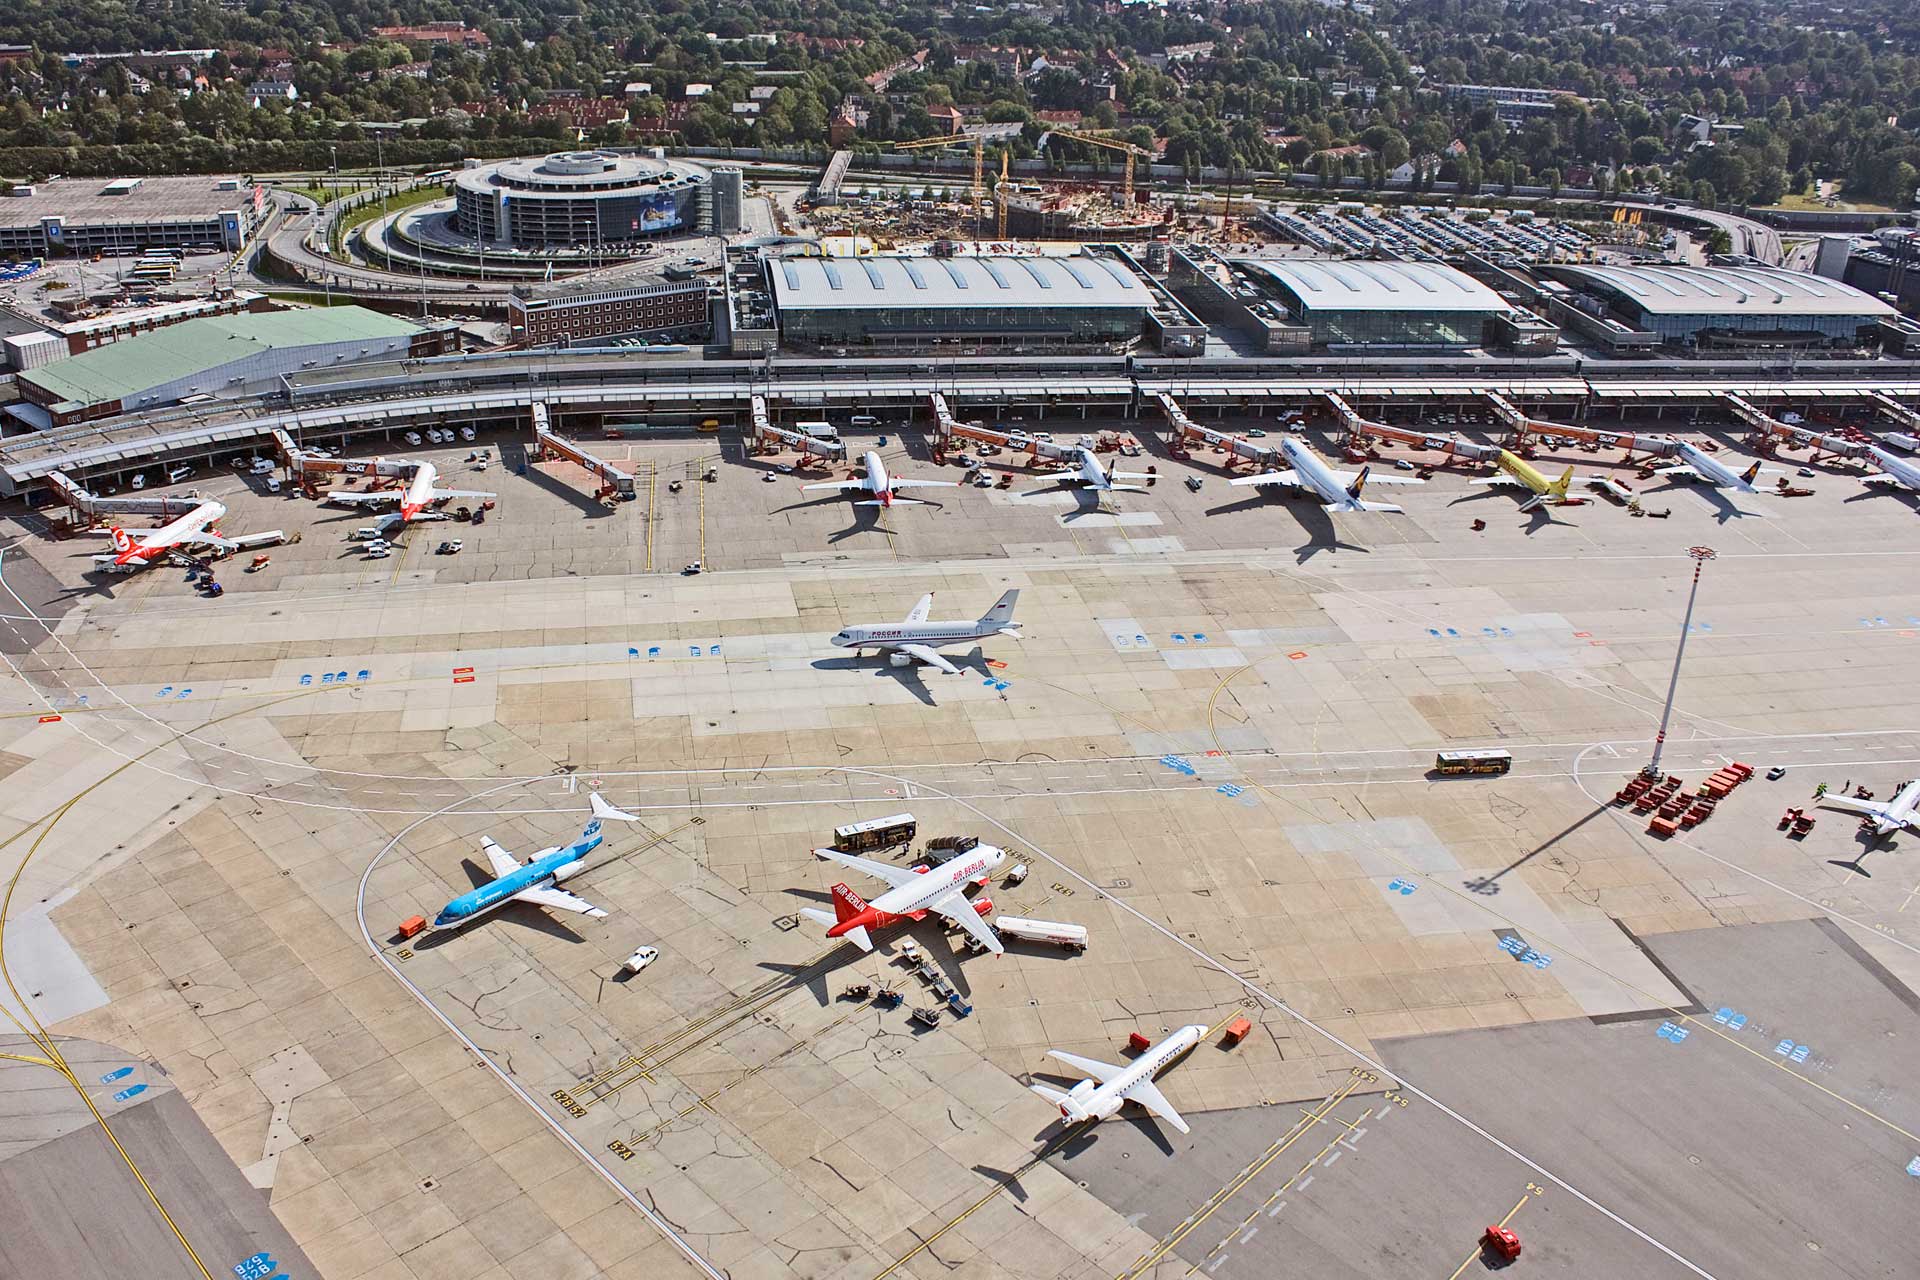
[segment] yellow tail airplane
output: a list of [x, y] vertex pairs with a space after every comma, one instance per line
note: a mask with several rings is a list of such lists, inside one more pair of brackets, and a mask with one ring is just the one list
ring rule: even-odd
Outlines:
[[1520, 510], [1524, 512], [1550, 501], [1556, 505], [1566, 504], [1574, 469], [1570, 465], [1557, 481], [1550, 481], [1528, 462], [1507, 450], [1501, 449], [1494, 460], [1502, 474], [1475, 480], [1478, 485], [1522, 487], [1531, 491], [1533, 496], [1521, 504]]

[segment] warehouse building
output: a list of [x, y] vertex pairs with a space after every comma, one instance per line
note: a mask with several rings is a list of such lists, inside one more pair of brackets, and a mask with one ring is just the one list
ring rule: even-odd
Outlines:
[[802, 348], [878, 347], [914, 349], [950, 344], [1056, 350], [1115, 350], [1150, 335], [1166, 350], [1204, 339], [1204, 327], [1121, 253], [1105, 248], [1072, 256], [933, 254], [876, 254], [853, 257], [783, 256], [765, 258], [763, 266], [783, 346]]
[[1487, 286], [1460, 271], [1439, 263], [1288, 258], [1243, 258], [1230, 263], [1237, 278], [1254, 286], [1284, 317], [1285, 325], [1305, 330], [1306, 345], [1319, 348], [1382, 347], [1456, 348], [1515, 345], [1516, 309]]
[[267, 206], [264, 188], [237, 178], [203, 177], [130, 177], [112, 180], [65, 178], [16, 187], [0, 197], [0, 258], [19, 260], [60, 255], [131, 254], [156, 248], [238, 250], [251, 236]]
[[1649, 265], [1645, 266], [1558, 266], [1542, 269], [1569, 289], [1568, 305], [1614, 329], [1641, 336], [1647, 344], [1698, 350], [1754, 350], [1858, 347], [1896, 312], [1891, 306], [1851, 286], [1813, 274], [1763, 267], [1692, 267]]
[[577, 345], [594, 339], [645, 335], [667, 341], [705, 338], [710, 332], [710, 289], [705, 279], [695, 278], [683, 280], [645, 279], [541, 289], [517, 286], [508, 297], [509, 330], [513, 342], [524, 346]]
[[25, 403], [8, 406], [7, 413], [35, 428], [55, 427], [177, 403], [191, 398], [246, 394], [273, 386], [285, 375], [368, 360], [434, 356], [457, 347], [457, 326], [429, 329], [354, 305], [341, 307], [213, 317], [190, 320], [19, 373], [18, 384]]

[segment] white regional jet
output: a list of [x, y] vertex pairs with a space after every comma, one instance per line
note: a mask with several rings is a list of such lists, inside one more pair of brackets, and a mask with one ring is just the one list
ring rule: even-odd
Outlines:
[[239, 542], [223, 537], [211, 528], [226, 514], [227, 508], [217, 501], [204, 500], [186, 514], [167, 524], [137, 537], [117, 525], [110, 530], [115, 553], [95, 555], [92, 559], [97, 563], [118, 568], [132, 568], [163, 559], [172, 549], [195, 545], [214, 549], [233, 550], [239, 548]]
[[1868, 452], [1882, 470], [1864, 477], [1865, 483], [1899, 487], [1920, 493], [1920, 466], [1878, 447], [1870, 446]]
[[327, 501], [349, 505], [373, 505], [398, 504], [398, 523], [447, 518], [442, 514], [428, 509], [433, 502], [456, 498], [490, 498], [498, 495], [488, 492], [436, 488], [437, 470], [431, 462], [420, 462], [404, 489], [367, 492], [329, 491]]
[[827, 931], [827, 937], [847, 937], [865, 952], [873, 948], [868, 926], [878, 927], [885, 918], [930, 911], [957, 925], [995, 954], [1005, 951], [995, 930], [983, 920], [965, 891], [970, 884], [988, 877], [1006, 859], [1002, 849], [981, 843], [968, 852], [924, 873], [830, 849], [814, 849], [817, 857], [859, 870], [884, 881], [891, 887], [867, 904], [863, 912], [835, 922]]
[[1686, 478], [1706, 483], [1719, 488], [1730, 488], [1743, 493], [1754, 494], [1760, 492], [1752, 482], [1764, 468], [1757, 460], [1744, 473], [1738, 473], [1707, 454], [1691, 443], [1675, 441], [1675, 454], [1685, 461], [1678, 464], [1656, 468], [1656, 474], [1669, 477]]
[[1819, 805], [1864, 814], [1874, 823], [1876, 835], [1885, 836], [1905, 828], [1920, 832], [1920, 780], [1911, 780], [1902, 785], [1889, 801], [1871, 801], [1830, 793], [1819, 800]]
[[1121, 491], [1130, 492], [1146, 492], [1146, 488], [1140, 485], [1115, 483], [1120, 480], [1151, 480], [1153, 476], [1147, 473], [1109, 472], [1092, 449], [1082, 446], [1075, 449], [1070, 469], [1061, 472], [1046, 486], [1022, 492], [1029, 496], [1067, 488], [1078, 487], [1102, 493]]
[[[1370, 466], [1357, 473], [1333, 470], [1313, 450], [1294, 438], [1282, 437], [1278, 448], [1293, 469], [1231, 479], [1230, 484], [1236, 486], [1285, 486], [1317, 495], [1322, 501], [1324, 510], [1331, 512], [1399, 512], [1404, 509], [1396, 505], [1363, 501], [1360, 494], [1370, 479]], [[1416, 485], [1425, 482], [1415, 478], [1384, 476], [1372, 479], [1373, 484]]]
[[1106, 1119], [1117, 1113], [1125, 1101], [1133, 1101], [1185, 1134], [1191, 1129], [1155, 1085], [1153, 1077], [1197, 1044], [1207, 1033], [1208, 1027], [1189, 1024], [1178, 1029], [1125, 1066], [1107, 1063], [1052, 1049], [1049, 1055], [1092, 1077], [1066, 1092], [1034, 1083], [1028, 1088], [1057, 1106], [1063, 1118], [1071, 1123]]
[[1020, 633], [1012, 617], [1020, 590], [1008, 590], [985, 615], [974, 621], [927, 621], [934, 597], [931, 591], [920, 599], [902, 622], [889, 625], [859, 625], [846, 627], [831, 638], [833, 646], [854, 649], [858, 655], [869, 649], [887, 651], [891, 665], [906, 667], [916, 660], [950, 674], [961, 674], [960, 669], [939, 654], [935, 646], [1004, 635], [1019, 639]]
[[941, 487], [958, 487], [956, 482], [890, 477], [880, 457], [876, 452], [869, 451], [863, 454], [864, 477], [842, 482], [828, 482], [804, 485], [803, 490], [831, 490], [872, 494], [870, 498], [858, 500], [853, 505], [889, 508], [894, 505], [925, 505], [920, 500], [896, 497], [896, 490]]

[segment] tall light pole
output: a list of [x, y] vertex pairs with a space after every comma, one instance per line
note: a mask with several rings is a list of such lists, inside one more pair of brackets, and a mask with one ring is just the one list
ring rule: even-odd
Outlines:
[[1687, 554], [1694, 560], [1695, 565], [1673, 669], [1651, 759], [1641, 772], [1650, 779], [1662, 776], [1661, 755], [1672, 711], [1688, 635], [1691, 629], [1691, 618], [1704, 563], [1717, 555], [1713, 549], [1703, 546], [1690, 547]]

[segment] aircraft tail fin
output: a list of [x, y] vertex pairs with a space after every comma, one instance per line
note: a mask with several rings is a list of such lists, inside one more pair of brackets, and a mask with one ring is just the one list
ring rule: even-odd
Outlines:
[[590, 792], [590, 805], [594, 817], [601, 820], [640, 821], [638, 816], [615, 807], [608, 802], [597, 792]]
[[1762, 469], [1762, 462], [1756, 461], [1740, 477], [1742, 481], [1749, 485], [1753, 483]]
[[133, 545], [131, 537], [124, 529], [118, 526], [113, 526], [110, 531], [112, 544], [117, 552], [124, 552], [130, 550]]
[[1562, 476], [1549, 487], [1548, 496], [1557, 501], [1565, 500], [1574, 476], [1574, 468], [1570, 465], [1566, 469]]
[[1012, 625], [1014, 611], [1020, 591], [1016, 588], [1005, 592], [996, 603], [978, 620], [982, 629], [993, 626], [1004, 627]]
[[845, 883], [837, 883], [830, 889], [834, 904], [835, 923], [843, 923], [858, 916], [867, 909], [868, 903]]
[[1357, 503], [1370, 475], [1370, 466], [1364, 466], [1347, 490], [1347, 495], [1350, 500]]

